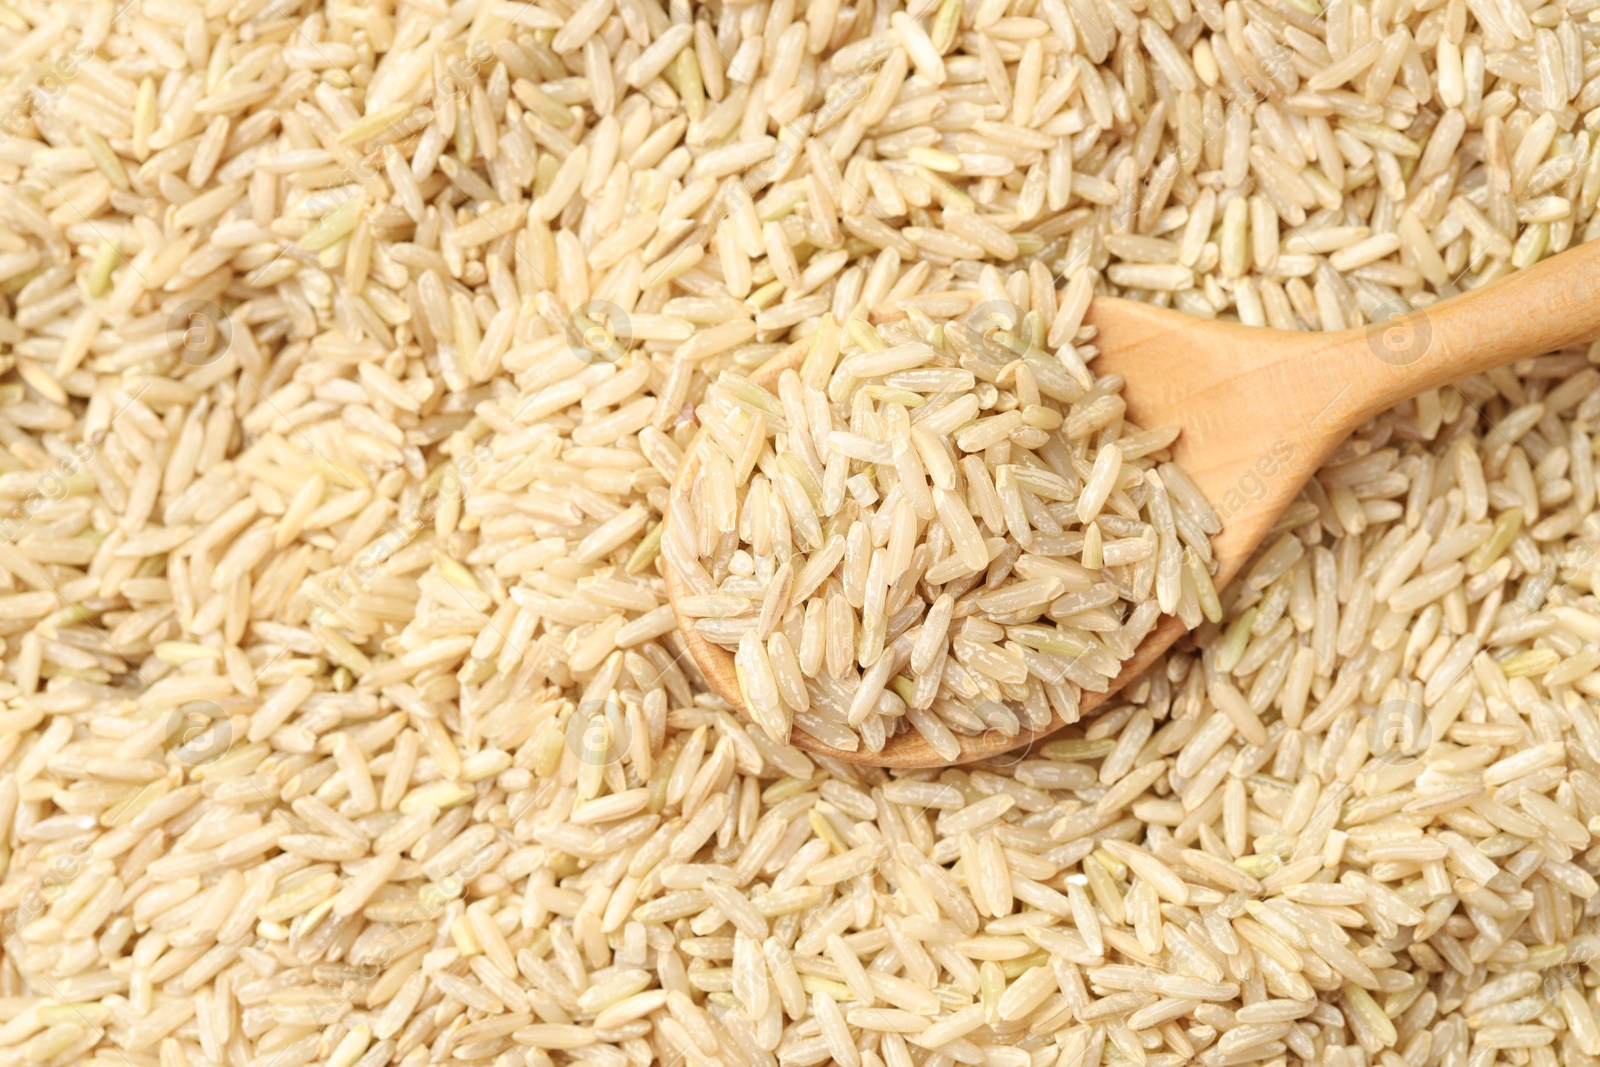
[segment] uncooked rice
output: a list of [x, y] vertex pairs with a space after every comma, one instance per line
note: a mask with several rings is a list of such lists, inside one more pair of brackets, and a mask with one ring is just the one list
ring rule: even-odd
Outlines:
[[909, 7], [831, 0], [377, 3], [18, 0], [0, 11], [0, 1042], [0, 1063], [70, 1067], [489, 1065], [493, 1067], [1045, 1067], [1590, 1065], [1600, 1058], [1600, 854], [1600, 521], [1595, 508], [1600, 349], [1560, 352], [1427, 392], [1366, 424], [1338, 450], [1188, 644], [1080, 723], [993, 763], [903, 774], [838, 763], [779, 745], [708, 693], [674, 630], [659, 570], [669, 493], [713, 384], [795, 355], [861, 308], [880, 334], [969, 314], [976, 291], [1054, 315], [1044, 348], [1095, 346], [1077, 327], [1094, 292], [1293, 330], [1356, 327], [1485, 284], [1598, 234], [1600, 26], [1594, 1], [941, 0]]
[[[1104, 692], [1164, 611], [1198, 626], [1206, 604], [1220, 620], [1208, 535], [1217, 528], [1209, 503], [1172, 498], [1156, 468], [1177, 436], [1176, 426], [1142, 430], [1125, 418], [1118, 377], [1096, 380], [1070, 340], [1052, 355], [1041, 346], [1056, 328], [1054, 287], [1037, 263], [1008, 290], [996, 268], [986, 268], [966, 314], [938, 323], [911, 307], [905, 319], [878, 329], [863, 317], [821, 319], [802, 366], [762, 383], [724, 372], [695, 411], [703, 433], [662, 528], [661, 555], [683, 587], [675, 602], [704, 637], [732, 652], [743, 707], [775, 743], [788, 744], [795, 727], [853, 751], [877, 752], [897, 733], [913, 729], [947, 760], [960, 757], [957, 735], [990, 732], [1002, 738], [1078, 720], [1080, 691]], [[1043, 307], [1019, 307], [1032, 282], [1044, 296]]]

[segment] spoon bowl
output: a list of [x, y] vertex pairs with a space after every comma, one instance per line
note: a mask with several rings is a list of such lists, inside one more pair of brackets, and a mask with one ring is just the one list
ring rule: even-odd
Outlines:
[[[1333, 332], [1283, 331], [1208, 320], [1126, 299], [1096, 297], [1084, 319], [1096, 329], [1095, 375], [1121, 375], [1129, 417], [1142, 426], [1177, 425], [1182, 431], [1172, 448], [1173, 458], [1210, 502], [1222, 527], [1212, 539], [1215, 587], [1222, 591], [1239, 573], [1308, 480], [1351, 431], [1386, 409], [1429, 389], [1600, 335], [1600, 241], [1594, 241], [1468, 293], [1417, 310], [1406, 303], [1376, 309], [1369, 325]], [[914, 729], [890, 737], [881, 751], [846, 751], [823, 744], [796, 726], [790, 740], [796, 748], [845, 761], [896, 768], [935, 767], [1001, 757], [1063, 727], [1059, 718], [1043, 729], [959, 735], [960, 755], [947, 761]], [[667, 589], [684, 643], [711, 687], [746, 716], [731, 652], [701, 636], [678, 604], [690, 591], [663, 559]], [[1081, 692], [1080, 719], [1144, 672], [1187, 631], [1180, 618], [1164, 616], [1102, 692]], [[774, 390], [783, 371], [798, 367], [802, 354], [795, 352], [762, 368], [751, 380]], [[699, 448], [690, 447], [672, 491], [684, 492], [700, 472]]]

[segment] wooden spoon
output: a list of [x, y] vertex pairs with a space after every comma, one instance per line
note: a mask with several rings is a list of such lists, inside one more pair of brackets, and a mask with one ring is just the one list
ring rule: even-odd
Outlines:
[[[1087, 314], [1101, 352], [1091, 366], [1097, 376], [1122, 375], [1129, 418], [1142, 426], [1179, 425], [1173, 457], [1210, 501], [1224, 525], [1212, 542], [1218, 590], [1233, 579], [1321, 463], [1355, 428], [1396, 404], [1429, 389], [1600, 335], [1600, 241], [1594, 241], [1479, 289], [1417, 311], [1397, 302], [1392, 315], [1384, 308], [1370, 325], [1331, 333], [1280, 331], [1212, 321], [1120, 298], [1095, 298]], [[958, 736], [962, 752], [956, 761], [945, 760], [914, 730], [892, 737], [881, 752], [836, 750], [795, 728], [792, 745], [849, 762], [904, 768], [931, 767], [991, 758], [1034, 741], [1064, 725], [1057, 720], [1043, 730]], [[712, 688], [747, 715], [736, 679], [733, 653], [702, 638], [677, 605], [688, 590], [663, 560], [667, 589], [685, 643]], [[1167, 616], [1143, 641], [1105, 693], [1081, 693], [1080, 716], [1140, 675], [1186, 631], [1179, 618]], [[672, 492], [692, 485], [700, 467], [698, 448], [691, 448]], [[799, 365], [796, 359], [763, 368], [752, 380], [774, 391], [782, 371]]]

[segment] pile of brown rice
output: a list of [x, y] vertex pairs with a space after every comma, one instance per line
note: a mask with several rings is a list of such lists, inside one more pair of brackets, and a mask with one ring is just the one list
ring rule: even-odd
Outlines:
[[1600, 818], [1600, 534], [1594, 475], [1600, 352], [1559, 353], [1425, 394], [1364, 426], [1328, 464], [1198, 638], [1085, 722], [996, 764], [898, 776], [819, 760], [779, 745], [705, 693], [675, 631], [659, 573], [662, 513], [711, 381], [757, 370], [863, 306], [879, 328], [1013, 271], [1049, 275], [1045, 299], [1110, 290], [1208, 315], [1310, 330], [1349, 326], [1488, 282], [1597, 233], [1600, 28], [1595, 0], [1281, 0], [949, 0], [907, 11], [865, 0], [424, 2], [18, 0], [0, 19], [0, 1064], [112, 1067], [483, 1064], [495, 1067], [1109, 1067], [1593, 1065], [1600, 1057], [1595, 821]]
[[[957, 734], [1007, 736], [1078, 720], [1080, 691], [1104, 692], [1164, 611], [1198, 626], [1204, 605], [1220, 620], [1208, 534], [1218, 529], [1215, 511], [1178, 467], [1164, 460], [1179, 428], [1140, 429], [1125, 419], [1120, 378], [1095, 379], [1073, 344], [1090, 297], [1085, 272], [1059, 314], [1049, 271], [1037, 262], [1003, 285], [999, 270], [987, 268], [978, 291], [938, 293], [957, 317], [937, 322], [913, 302], [905, 319], [876, 328], [860, 314], [841, 327], [827, 314], [820, 320], [803, 364], [763, 384], [726, 371], [711, 383], [695, 414], [703, 436], [678, 481], [661, 537], [662, 558], [683, 588], [673, 604], [710, 641], [732, 652], [742, 706], [773, 741], [787, 745], [795, 727], [837, 750], [879, 752], [893, 735], [912, 729], [949, 761], [961, 756]], [[1050, 334], [1067, 338], [1053, 354], [1045, 349]]]

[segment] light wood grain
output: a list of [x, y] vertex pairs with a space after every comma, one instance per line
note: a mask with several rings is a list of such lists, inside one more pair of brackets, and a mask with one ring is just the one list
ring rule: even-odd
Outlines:
[[[1136, 302], [1097, 297], [1085, 320], [1098, 329], [1095, 373], [1121, 375], [1130, 418], [1142, 426], [1177, 425], [1182, 428], [1173, 456], [1214, 505], [1224, 526], [1213, 542], [1219, 590], [1234, 579], [1308, 479], [1354, 428], [1395, 404], [1430, 388], [1600, 335], [1600, 242], [1591, 242], [1476, 291], [1367, 327], [1329, 333], [1285, 332], [1214, 322]], [[686, 589], [663, 560], [666, 583], [684, 642], [711, 686], [743, 713], [731, 652], [702, 639], [676, 608]], [[913, 730], [891, 739], [881, 753], [836, 751], [796, 729], [791, 740], [795, 747], [852, 762], [900, 768], [941, 766], [947, 763]], [[1136, 651], [1105, 694], [1083, 692], [1080, 711], [1086, 714], [1149, 667], [1186, 631], [1180, 620], [1166, 616]], [[1042, 731], [960, 737], [960, 763], [983, 759], [1002, 762], [1023, 758], [1032, 743], [1061, 727], [1059, 721]], [[800, 362], [798, 357], [762, 368], [753, 380], [775, 390], [779, 375]], [[673, 492], [692, 484], [700, 464], [697, 446], [686, 457]]]

